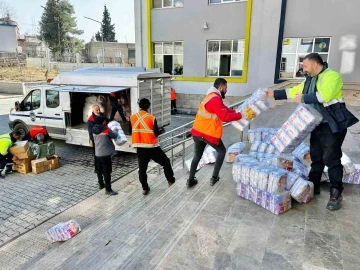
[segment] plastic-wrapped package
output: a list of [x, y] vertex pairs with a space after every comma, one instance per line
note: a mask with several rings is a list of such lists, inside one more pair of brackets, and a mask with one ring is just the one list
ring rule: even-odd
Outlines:
[[205, 164], [215, 163], [216, 159], [216, 151], [213, 147], [209, 146], [207, 146], [204, 151], [202, 158], [204, 160]]
[[255, 165], [251, 163], [246, 163], [242, 165], [241, 170], [241, 182], [247, 185], [251, 184], [250, 183], [250, 177], [251, 167]]
[[275, 156], [271, 158], [266, 160], [266, 164], [268, 165], [272, 165], [273, 166], [278, 167], [287, 171], [292, 171], [293, 167], [293, 158], [290, 156], [283, 156], [275, 155]]
[[232, 170], [233, 178], [235, 182], [241, 182], [242, 176], [242, 165], [245, 164], [247, 165], [252, 164], [257, 164], [257, 160], [256, 159], [249, 156], [250, 155], [245, 155], [242, 154], [238, 155], [237, 155], [234, 162]]
[[293, 168], [292, 172], [293, 172], [300, 176], [301, 178], [308, 179], [310, 169], [311, 168], [306, 166], [296, 159], [294, 159], [293, 164]]
[[270, 173], [272, 172], [272, 170], [267, 168], [261, 168], [258, 173], [258, 177], [259, 177], [257, 182], [257, 186], [260, 190], [267, 191], [268, 189]]
[[[351, 173], [347, 174], [345, 174], [345, 170], [344, 169], [343, 181], [344, 183], [360, 185], [360, 165], [358, 164], [354, 164], [355, 171]], [[321, 180], [323, 182], [327, 181], [328, 182], [330, 181], [329, 178], [328, 172], [323, 172]]]
[[287, 190], [281, 194], [277, 195], [264, 191], [258, 189], [238, 182], [237, 187], [237, 194], [241, 197], [248, 200], [252, 201], [263, 208], [268, 210], [274, 214], [279, 215], [291, 209], [291, 198], [290, 194]]
[[60, 223], [56, 225], [50, 229], [45, 232], [45, 234], [48, 240], [52, 242], [67, 241], [67, 240], [72, 238], [81, 231], [81, 230], [80, 226], [76, 220], [72, 219], [67, 222], [61, 223]]
[[239, 143], [232, 144], [228, 149], [226, 155], [226, 162], [233, 163], [236, 157], [236, 156], [240, 154], [245, 148], [245, 144], [241, 142], [237, 142]]
[[235, 157], [234, 164], [239, 165], [237, 164], [248, 163], [257, 163], [257, 160], [249, 155], [244, 154], [240, 154]]
[[290, 191], [292, 198], [296, 200], [296, 201], [300, 203], [304, 202], [306, 196], [311, 190], [311, 186], [310, 188], [309, 182], [299, 177], [296, 181], [292, 187]]
[[268, 145], [267, 143], [262, 142], [260, 145], [259, 149], [258, 150], [259, 153], [265, 153], [267, 149]]
[[254, 165], [255, 166], [251, 167], [250, 173], [250, 177], [249, 182], [250, 186], [254, 187], [258, 187], [259, 175], [259, 171], [261, 168], [260, 166]]
[[274, 146], [272, 144], [268, 144], [268, 145], [265, 152], [268, 154], [275, 154], [276, 150]]
[[255, 140], [255, 134], [256, 130], [248, 130], [248, 134], [247, 132], [248, 136], [248, 139], [251, 144], [253, 144]]
[[270, 141], [274, 146], [276, 150], [280, 153], [281, 153], [285, 150], [285, 146], [284, 145], [280, 139], [277, 135], [273, 135], [273, 136], [270, 140]]
[[249, 152], [249, 156], [250, 156], [256, 159], [257, 158], [257, 154], [259, 153], [255, 152]]
[[293, 156], [297, 158], [300, 162], [306, 166], [310, 166], [311, 164], [310, 148], [307, 144], [303, 142], [292, 152]]
[[307, 182], [308, 184], [310, 189], [306, 195], [305, 196], [303, 200], [303, 203], [306, 203], [310, 201], [314, 196], [314, 184], [312, 182], [308, 181]]
[[280, 194], [284, 192], [287, 182], [287, 175], [286, 171], [282, 170], [275, 170], [269, 173], [269, 179], [267, 191], [270, 193], [275, 194]]
[[[344, 153], [342, 153], [341, 163], [342, 163], [344, 171], [344, 175], [346, 175], [354, 172], [355, 171], [355, 167], [353, 163], [349, 157]], [[328, 167], [325, 166], [324, 171], [325, 172], [327, 173], [328, 171]]]
[[[203, 159], [200, 159], [200, 160], [197, 167], [196, 171], [197, 171], [206, 165], [206, 164]], [[190, 171], [192, 160], [193, 159], [190, 159], [185, 161], [185, 166], [187, 167], [188, 171]]]
[[111, 121], [108, 125], [108, 126], [112, 131], [117, 132], [118, 135], [116, 139], [113, 139], [113, 141], [116, 145], [120, 146], [125, 144], [128, 141], [121, 127], [120, 123], [119, 123], [116, 121]]
[[[300, 104], [289, 118], [287, 122], [278, 130], [276, 139], [275, 135], [271, 140], [271, 141], [280, 153], [290, 153], [294, 151], [296, 147], [300, 145], [303, 140], [310, 134], [315, 127], [321, 123], [322, 119], [322, 115], [309, 105], [304, 104]], [[281, 140], [281, 145], [277, 140]]]
[[[238, 112], [243, 113], [245, 109], [250, 108], [255, 112], [256, 112], [256, 116], [255, 118], [259, 115], [264, 111], [268, 109], [270, 105], [267, 99], [266, 90], [267, 89], [258, 89], [241, 105], [240, 105], [238, 109], [235, 110]], [[230, 122], [233, 126], [241, 131], [243, 131], [246, 126], [248, 125], [250, 121], [241, 121], [245, 119], [244, 118], [237, 121]]]
[[253, 141], [255, 142], [251, 145], [250, 150], [250, 152], [259, 152], [259, 149], [262, 143], [261, 141]]
[[286, 188], [285, 186], [285, 190], [289, 190], [287, 191], [291, 190], [292, 187], [296, 181], [299, 177], [298, 175], [292, 172], [289, 172], [288, 174]]

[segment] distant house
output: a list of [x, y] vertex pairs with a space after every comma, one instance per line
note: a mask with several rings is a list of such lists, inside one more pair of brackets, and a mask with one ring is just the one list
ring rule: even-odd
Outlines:
[[45, 45], [42, 42], [38, 37], [39, 36], [25, 35], [24, 39], [18, 39], [18, 46], [21, 47], [21, 51], [29, 57], [42, 57], [45, 55], [46, 49]]
[[[135, 59], [135, 44], [133, 43], [104, 42], [104, 63], [118, 63], [123, 66], [135, 66], [136, 62]], [[86, 44], [85, 43], [85, 48], [83, 52], [83, 56], [86, 62], [91, 63], [102, 62], [102, 42], [96, 41], [92, 41]]]
[[9, 23], [2, 21], [0, 21], [0, 35], [1, 39], [0, 46], [0, 52], [16, 53], [17, 49], [17, 26], [18, 25]]

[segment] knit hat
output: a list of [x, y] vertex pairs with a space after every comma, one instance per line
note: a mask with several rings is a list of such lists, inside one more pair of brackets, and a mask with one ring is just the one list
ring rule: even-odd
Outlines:
[[94, 123], [99, 125], [104, 123], [105, 119], [105, 117], [101, 115], [98, 116], [97, 115], [94, 121]]

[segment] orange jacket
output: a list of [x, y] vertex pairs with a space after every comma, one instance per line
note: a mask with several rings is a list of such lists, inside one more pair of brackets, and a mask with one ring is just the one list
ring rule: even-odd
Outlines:
[[130, 119], [132, 128], [132, 146], [136, 148], [138, 147], [143, 148], [151, 148], [158, 147], [159, 145], [158, 141], [154, 133], [154, 125], [155, 117], [147, 112], [142, 110], [141, 109], [138, 113], [131, 115]]
[[170, 96], [171, 100], [176, 100], [176, 93], [174, 88], [171, 88]]

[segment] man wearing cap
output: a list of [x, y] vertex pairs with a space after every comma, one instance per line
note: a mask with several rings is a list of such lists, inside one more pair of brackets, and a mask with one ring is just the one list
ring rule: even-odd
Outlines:
[[27, 140], [31, 141], [37, 144], [43, 144], [47, 142], [50, 137], [45, 127], [36, 126], [32, 128], [31, 128], [29, 132], [22, 138], [23, 142], [25, 140]]
[[0, 177], [3, 178], [5, 177], [6, 169], [6, 164], [11, 163], [12, 159], [16, 158], [11, 155], [8, 151], [11, 146], [18, 140], [20, 139], [21, 135], [22, 134], [18, 131], [13, 131], [13, 132], [6, 134], [0, 135]]
[[114, 144], [111, 140], [117, 138], [117, 133], [110, 130], [106, 124], [105, 117], [100, 115], [96, 116], [92, 130], [93, 134], [92, 133], [95, 144], [95, 166], [96, 166], [95, 170], [97, 174], [99, 186], [100, 190], [101, 189], [105, 188], [105, 195], [117, 195], [118, 193], [112, 190], [111, 185], [112, 162], [111, 157], [115, 150]]
[[144, 97], [139, 102], [140, 111], [130, 117], [131, 126], [130, 127], [130, 131], [132, 135], [132, 146], [137, 149], [139, 172], [139, 179], [142, 185], [143, 195], [147, 195], [150, 190], [147, 180], [147, 173], [148, 163], [152, 160], [161, 165], [164, 169], [165, 176], [168, 182], [169, 188], [175, 181], [174, 174], [171, 165], [170, 160], [162, 150], [157, 139], [160, 134], [156, 118], [148, 112], [150, 105], [150, 101]]

